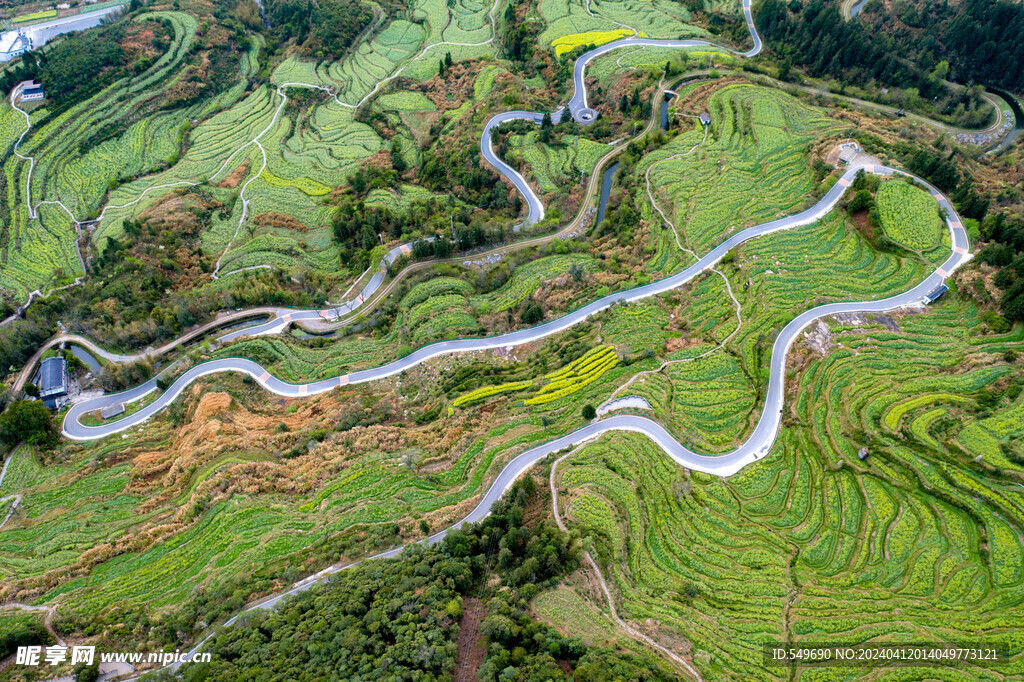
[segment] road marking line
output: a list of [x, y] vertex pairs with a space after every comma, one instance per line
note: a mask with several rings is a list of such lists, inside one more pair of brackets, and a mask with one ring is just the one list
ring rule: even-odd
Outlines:
[[851, 183], [850, 181], [845, 178], [840, 178], [839, 183], [842, 187], [849, 187]]
[[339, 377], [338, 378], [338, 386], [344, 386], [348, 384], [349, 380], [348, 375], [344, 375]]
[[271, 375], [269, 371], [265, 371], [260, 375], [258, 379], [261, 383], [265, 383], [270, 377]]
[[306, 385], [302, 385], [298, 387], [298, 392], [300, 396], [304, 396], [307, 395], [308, 388]]
[[954, 252], [961, 255], [964, 255], [968, 253], [967, 249], [963, 247], [954, 247]]
[[282, 317], [282, 321], [286, 323], [291, 321], [292, 317], [291, 313], [287, 314]]
[[942, 279], [948, 278], [949, 274], [946, 270], [940, 267], [936, 271]]

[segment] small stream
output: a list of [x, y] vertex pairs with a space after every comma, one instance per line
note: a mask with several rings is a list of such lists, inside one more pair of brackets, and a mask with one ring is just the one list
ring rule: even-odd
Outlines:
[[660, 109], [661, 128], [663, 131], [668, 129], [668, 111], [670, 100], [675, 96], [666, 92], [665, 97]]
[[70, 344], [70, 350], [73, 356], [83, 363], [94, 376], [98, 376], [102, 369], [100, 362], [90, 352], [78, 345]]
[[597, 222], [598, 226], [605, 218], [606, 210], [614, 175], [620, 165], [618, 161], [606, 170], [603, 177]]

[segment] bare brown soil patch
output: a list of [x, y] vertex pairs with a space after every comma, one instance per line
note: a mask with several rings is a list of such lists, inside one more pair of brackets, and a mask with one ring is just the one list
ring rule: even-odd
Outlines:
[[483, 63], [457, 63], [448, 69], [444, 78], [437, 75], [419, 86], [420, 91], [435, 104], [439, 111], [444, 111], [456, 109], [473, 96], [473, 87]]
[[238, 186], [242, 179], [246, 174], [249, 168], [249, 160], [247, 159], [222, 181], [217, 184], [218, 187], [227, 188], [234, 188]]
[[463, 616], [460, 623], [454, 678], [454, 682], [475, 682], [477, 678], [477, 672], [482, 664], [486, 651], [484, 647], [480, 630], [481, 623], [486, 615], [486, 606], [480, 599], [466, 597], [463, 602]]
[[861, 211], [851, 216], [858, 231], [859, 231], [870, 240], [874, 239], [874, 229], [870, 222], [870, 217], [868, 211]]
[[253, 223], [261, 227], [267, 227], [282, 228], [302, 232], [306, 232], [308, 228], [300, 221], [289, 215], [275, 212], [266, 212], [254, 216]]

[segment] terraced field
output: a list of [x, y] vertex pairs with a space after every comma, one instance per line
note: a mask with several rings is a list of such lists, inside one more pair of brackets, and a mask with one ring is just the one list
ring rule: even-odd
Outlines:
[[[202, 238], [204, 252], [220, 256], [223, 273], [254, 266], [301, 267], [337, 274], [337, 249], [330, 236], [328, 212], [320, 199], [367, 158], [382, 149], [383, 143], [370, 127], [354, 120], [354, 107], [382, 88], [391, 77], [426, 78], [436, 73], [436, 54], [423, 54], [423, 48], [434, 43], [457, 58], [479, 56], [492, 52], [491, 6], [462, 1], [449, 7], [437, 0], [425, 0], [415, 11], [427, 24], [400, 20], [378, 25], [352, 55], [337, 63], [286, 60], [272, 73], [272, 84], [297, 83], [329, 88], [339, 99], [326, 99], [302, 119], [279, 112], [282, 97], [270, 86], [245, 93], [246, 82], [254, 75], [262, 42], [257, 37], [239, 65], [240, 82], [217, 96], [189, 107], [130, 118], [138, 104], [174, 84], [176, 73], [195, 40], [196, 20], [183, 12], [151, 12], [139, 20], [170, 22], [175, 35], [170, 49], [148, 71], [112, 85], [92, 99], [33, 129], [21, 146], [21, 152], [36, 159], [31, 191], [32, 201], [60, 201], [68, 210], [46, 204], [36, 220], [28, 208], [27, 162], [13, 156], [5, 166], [7, 200], [14, 209], [7, 222], [8, 245], [0, 255], [0, 284], [20, 298], [41, 285], [63, 283], [82, 272], [73, 248], [77, 235], [73, 220], [103, 216], [93, 239], [100, 251], [108, 238], [120, 236], [124, 219], [136, 217], [176, 189], [210, 182], [209, 193], [228, 208], [218, 212]], [[24, 117], [5, 103], [0, 112], [0, 142], [8, 149], [25, 128]], [[73, 153], [87, 132], [116, 126], [119, 120], [130, 121], [124, 132], [81, 153]], [[307, 230], [285, 229], [251, 222], [259, 213], [283, 213], [296, 218]], [[381, 104], [390, 111], [406, 111], [411, 105], [396, 93]], [[235, 171], [242, 172], [241, 185], [218, 186]], [[245, 203], [236, 199], [245, 185], [244, 199], [249, 200], [245, 229], [240, 229]], [[179, 160], [179, 146], [187, 133], [188, 147]], [[45, 115], [45, 110], [35, 110], [33, 120]]]
[[637, 169], [643, 174], [651, 165], [650, 184], [656, 188], [659, 205], [675, 224], [685, 245], [701, 255], [721, 241], [722, 237], [744, 227], [803, 209], [814, 183], [806, 150], [809, 142], [839, 131], [838, 125], [822, 113], [779, 91], [748, 84], [738, 84], [717, 89], [707, 102], [712, 121], [708, 139], [690, 154], [682, 156], [701, 141], [704, 132], [697, 127], [680, 135], [641, 162]]
[[[401, 435], [405, 455], [398, 457], [388, 448], [367, 450], [363, 439], [356, 448], [342, 444], [345, 438], [370, 436], [378, 431], [335, 432], [328, 418], [319, 420], [320, 436], [282, 432], [275, 428], [281, 417], [261, 415], [266, 401], [261, 392], [228, 378], [233, 393], [242, 396], [239, 405], [211, 415], [219, 427], [202, 417], [177, 434], [166, 426], [111, 443], [90, 445], [75, 452], [65, 464], [48, 466], [43, 477], [30, 451], [17, 452], [8, 474], [23, 496], [22, 511], [27, 520], [0, 533], [0, 573], [37, 594], [31, 601], [59, 605], [61, 616], [84, 627], [101, 622], [114, 626], [120, 606], [159, 608], [184, 603], [199, 591], [235, 586], [244, 594], [269, 587], [290, 569], [392, 546], [406, 535], [419, 533], [406, 520], [427, 517], [438, 526], [487, 483], [490, 466], [506, 457], [508, 450], [548, 438], [551, 432], [537, 432], [533, 420], [512, 420], [473, 435], [453, 457], [435, 430], [408, 429]], [[269, 454], [263, 449], [212, 446], [215, 440], [236, 443], [255, 435], [277, 441], [275, 453], [296, 437], [320, 447], [317, 468], [327, 467], [309, 480], [300, 461]], [[243, 483], [251, 492], [226, 498], [214, 493], [207, 503], [183, 505], [186, 500], [202, 498], [229, 480]], [[317, 424], [310, 416], [334, 409], [331, 404], [302, 402], [299, 415], [283, 417], [288, 423]], [[155, 544], [136, 532], [141, 526], [170, 528], [167, 523], [181, 527]], [[178, 469], [167, 455], [170, 442], [189, 450], [188, 468]], [[161, 481], [159, 495], [136, 475], [143, 469]], [[123, 463], [93, 468], [89, 463], [127, 456]], [[275, 479], [291, 481], [284, 491], [263, 485]], [[68, 573], [68, 566], [90, 565], [88, 572]], [[221, 605], [225, 613], [239, 604], [233, 598]], [[197, 635], [206, 625], [196, 624]]]
[[[910, 418], [934, 408], [919, 397], [930, 395], [941, 405], [946, 387], [968, 398], [1009, 373], [1020, 374], [993, 352], [1021, 336], [981, 339], [970, 322], [977, 311], [951, 300], [928, 315], [900, 317], [901, 333], [880, 325], [846, 332], [832, 321], [841, 346], [797, 374], [798, 391], [779, 445], [769, 459], [725, 481], [677, 469], [643, 438], [621, 434], [590, 445], [561, 465], [561, 485], [580, 497], [569, 505], [574, 523], [589, 530], [621, 594], [620, 613], [637, 624], [653, 617], [665, 642], [687, 638], [694, 646], [694, 663], [706, 678], [786, 679], [786, 670], [764, 664], [760, 646], [770, 642], [855, 644], [870, 641], [964, 641], [1005, 646], [1016, 661], [993, 668], [912, 668], [914, 678], [985, 679], [1020, 674], [1022, 643], [1014, 633], [1022, 626], [1024, 510], [1014, 480], [972, 463], [945, 432], [919, 439], [909, 430], [893, 433], [884, 416], [911, 397], [919, 401], [909, 412]], [[1003, 405], [983, 421], [986, 430], [1019, 440], [1021, 402]], [[802, 670], [808, 679], [837, 679], [843, 669]], [[951, 374], [957, 367], [991, 357], [964, 374]], [[871, 454], [865, 462], [857, 460], [857, 448], [866, 446]]]
[[[539, 11], [547, 25], [540, 37], [541, 45], [552, 45], [560, 57], [566, 50], [558, 45], [566, 45], [568, 50], [583, 44], [607, 42], [608, 33], [626, 30], [630, 35], [635, 31], [651, 38], [702, 38], [708, 35], [704, 30], [691, 24], [692, 16], [683, 4], [662, 0], [641, 0], [577, 2], [566, 0], [540, 0]], [[739, 12], [739, 2], [733, 5], [733, 11]]]
[[[143, 73], [114, 83], [89, 100], [47, 120], [44, 126], [34, 125], [19, 147], [20, 154], [36, 159], [29, 188], [29, 162], [12, 154], [4, 164], [6, 202], [12, 209], [5, 229], [10, 237], [0, 270], [0, 284], [22, 299], [29, 290], [83, 274], [75, 250], [76, 231], [72, 217], [81, 220], [97, 216], [106, 198], [108, 187], [160, 166], [176, 155], [183, 128], [189, 120], [204, 117], [204, 112], [228, 106], [241, 95], [244, 84], [240, 83], [211, 100], [139, 119], [134, 111], [144, 102], [151, 100], [172, 85], [193, 42], [197, 26], [194, 18], [182, 12], [152, 12], [141, 15], [139, 21], [162, 21], [172, 27], [173, 39], [168, 51]], [[8, 140], [25, 130], [24, 115], [3, 104], [3, 138]], [[115, 130], [126, 125], [125, 131], [97, 144], [90, 143], [98, 130]], [[33, 123], [45, 116], [45, 109], [36, 109], [31, 116]], [[44, 200], [36, 219], [28, 204], [34, 209]]]
[[579, 136], [565, 135], [558, 146], [550, 146], [539, 141], [539, 132], [532, 131], [524, 135], [515, 135], [510, 138], [508, 145], [512, 153], [519, 152], [529, 168], [531, 184], [541, 193], [548, 193], [577, 186], [580, 182], [581, 177], [590, 175], [598, 160], [609, 151], [608, 146]]
[[926, 191], [904, 182], [884, 182], [877, 194], [877, 203], [885, 235], [898, 244], [914, 251], [928, 251], [936, 247], [939, 243], [942, 232], [942, 222], [934, 202]]

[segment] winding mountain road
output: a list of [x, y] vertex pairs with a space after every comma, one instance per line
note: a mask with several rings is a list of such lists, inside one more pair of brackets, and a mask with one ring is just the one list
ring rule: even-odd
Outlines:
[[[815, 205], [799, 213], [745, 229], [728, 238], [694, 264], [668, 278], [603, 297], [564, 316], [530, 328], [490, 337], [444, 341], [420, 348], [409, 355], [382, 366], [305, 384], [290, 384], [275, 377], [256, 362], [242, 358], [227, 358], [199, 364], [185, 372], [160, 396], [144, 408], [119, 420], [95, 426], [82, 424], [81, 418], [86, 414], [115, 403], [134, 401], [156, 389], [155, 379], [124, 392], [105, 395], [75, 404], [64, 417], [63, 433], [73, 440], [89, 440], [102, 438], [143, 423], [173, 402], [188, 385], [202, 377], [221, 372], [246, 373], [272, 394], [296, 398], [319, 394], [342, 386], [370, 382], [398, 374], [438, 356], [510, 347], [531, 343], [565, 330], [618, 303], [632, 302], [677, 289], [716, 265], [730, 250], [753, 238], [814, 223], [831, 211], [859, 172], [889, 175], [902, 172], [884, 166], [855, 165], [847, 169], [841, 178]], [[954, 250], [944, 264], [916, 286], [896, 296], [872, 302], [834, 303], [814, 308], [798, 316], [783, 329], [773, 345], [768, 390], [761, 418], [748, 440], [731, 454], [709, 457], [693, 452], [671, 439], [662, 443], [665, 432], [652, 429], [649, 420], [630, 422], [635, 429], [647, 432], [678, 462], [692, 469], [728, 476], [767, 454], [777, 435], [782, 407], [786, 356], [791, 345], [801, 331], [818, 318], [839, 313], [860, 312], [880, 312], [926, 303], [928, 294], [969, 258], [967, 233], [948, 199], [933, 187], [926, 185], [945, 213]], [[602, 420], [566, 437], [570, 438], [613, 420]], [[285, 316], [269, 324], [287, 324], [289, 315]], [[567, 443], [536, 456], [540, 457], [573, 443]], [[237, 333], [251, 333], [251, 327]]]
[[[833, 209], [859, 172], [889, 176], [905, 172], [879, 165], [855, 162], [815, 205], [799, 213], [745, 229], [732, 236], [678, 274], [644, 285], [603, 297], [560, 318], [530, 328], [490, 337], [445, 341], [426, 346], [401, 359], [382, 366], [306, 384], [291, 384], [280, 380], [256, 362], [238, 357], [205, 362], [188, 370], [149, 405], [117, 421], [94, 426], [81, 423], [83, 415], [115, 403], [139, 399], [157, 388], [155, 379], [122, 393], [106, 395], [75, 404], [65, 417], [62, 427], [65, 436], [79, 441], [103, 438], [143, 423], [176, 400], [190, 383], [217, 372], [246, 373], [273, 394], [295, 398], [314, 395], [348, 385], [370, 382], [396, 375], [438, 356], [509, 347], [531, 343], [563, 331], [616, 304], [636, 301], [676, 289], [713, 268], [729, 251], [746, 242], [762, 236], [815, 223]], [[772, 347], [768, 386], [760, 418], [748, 440], [732, 452], [717, 456], [702, 455], [684, 446], [658, 423], [646, 417], [622, 414], [594, 421], [569, 434], [534, 447], [516, 456], [502, 469], [470, 513], [454, 525], [423, 540], [433, 545], [452, 530], [483, 519], [514, 481], [533, 464], [551, 454], [600, 437], [612, 431], [637, 432], [649, 438], [682, 467], [720, 476], [729, 476], [767, 456], [780, 430], [788, 352], [802, 331], [819, 318], [840, 313], [865, 312], [872, 313], [928, 303], [930, 293], [970, 258], [968, 236], [950, 201], [936, 189], [917, 179], [935, 197], [944, 213], [951, 240], [951, 254], [944, 263], [920, 283], [901, 294], [874, 301], [830, 303], [799, 314], [781, 330]], [[566, 106], [551, 115], [557, 121], [567, 110], [579, 123], [591, 122], [584, 79], [585, 65], [598, 56], [620, 48], [634, 46], [682, 47], [711, 44], [700, 41], [627, 38], [596, 48], [578, 58], [574, 72], [575, 93]], [[489, 120], [481, 137], [481, 150], [487, 160], [522, 192], [528, 203], [528, 222], [542, 221], [545, 208], [523, 177], [494, 154], [490, 131], [505, 121], [520, 119], [539, 122], [544, 115], [532, 112], [505, 112]], [[353, 564], [332, 566], [295, 584], [290, 590], [248, 607], [242, 614], [260, 608], [273, 608], [283, 597], [303, 591]], [[263, 325], [239, 330], [237, 334], [266, 333], [299, 319], [325, 318], [331, 311], [291, 311]], [[753, 23], [749, 0], [742, 4], [755, 46], [743, 56], [757, 55], [762, 45]], [[368, 558], [383, 558], [398, 555], [402, 546]], [[384, 279], [374, 276], [363, 290], [379, 286]], [[198, 651], [209, 636], [192, 649]], [[237, 615], [225, 624], [236, 623]]]
[[[203, 363], [189, 369], [149, 405], [122, 419], [98, 425], [85, 425], [82, 416], [112, 404], [137, 400], [157, 389], [155, 379], [121, 393], [108, 394], [75, 404], [66, 414], [62, 428], [68, 438], [84, 441], [106, 437], [143, 423], [175, 401], [189, 384], [205, 376], [226, 371], [247, 374], [273, 394], [294, 398], [307, 397], [345, 386], [379, 380], [405, 371], [438, 356], [510, 347], [531, 343], [563, 331], [616, 304], [636, 301], [677, 289], [715, 266], [730, 250], [751, 239], [816, 222], [832, 210], [860, 172], [888, 175], [904, 172], [880, 165], [856, 164], [848, 168], [832, 188], [815, 205], [799, 213], [745, 229], [732, 236], [678, 274], [644, 285], [603, 297], [560, 318], [526, 329], [490, 337], [443, 341], [420, 348], [409, 355], [382, 366], [305, 384], [293, 384], [280, 380], [256, 362], [242, 358], [226, 358]], [[880, 312], [927, 303], [929, 293], [970, 258], [968, 236], [951, 203], [937, 189], [919, 180], [940, 204], [951, 238], [952, 252], [944, 264], [923, 281], [901, 294], [877, 301], [837, 303], [820, 306], [800, 314], [784, 327], [773, 344], [767, 393], [759, 422], [746, 442], [731, 453], [715, 456], [701, 455], [680, 444], [658, 424], [644, 417], [622, 415], [594, 422], [566, 436], [531, 449], [510, 462], [482, 498], [477, 508], [459, 524], [481, 519], [512, 481], [534, 462], [551, 453], [617, 429], [645, 433], [681, 466], [726, 477], [767, 455], [778, 434], [784, 397], [785, 364], [789, 349], [802, 330], [819, 318], [839, 313]], [[595, 58], [616, 49], [641, 45], [680, 47], [709, 44], [701, 41], [627, 38], [590, 50], [577, 60], [574, 70], [574, 93], [566, 108], [574, 118], [588, 113], [584, 66]], [[500, 114], [489, 120], [480, 141], [484, 157], [519, 188], [528, 201], [530, 220], [543, 219], [543, 205], [523, 177], [494, 154], [489, 131], [506, 121], [519, 119], [540, 122], [544, 114], [517, 111]], [[263, 325], [241, 329], [223, 338], [229, 341], [234, 335], [272, 333], [293, 321], [337, 316], [341, 309], [326, 311], [291, 311]], [[749, 0], [744, 0], [744, 9], [755, 46], [743, 56], [755, 56], [762, 47], [750, 14]], [[384, 278], [378, 271], [363, 290], [377, 290]], [[409, 249], [406, 244], [388, 254], [390, 262]], [[362, 303], [362, 295], [345, 306], [350, 310]], [[563, 115], [565, 106], [551, 117]]]

